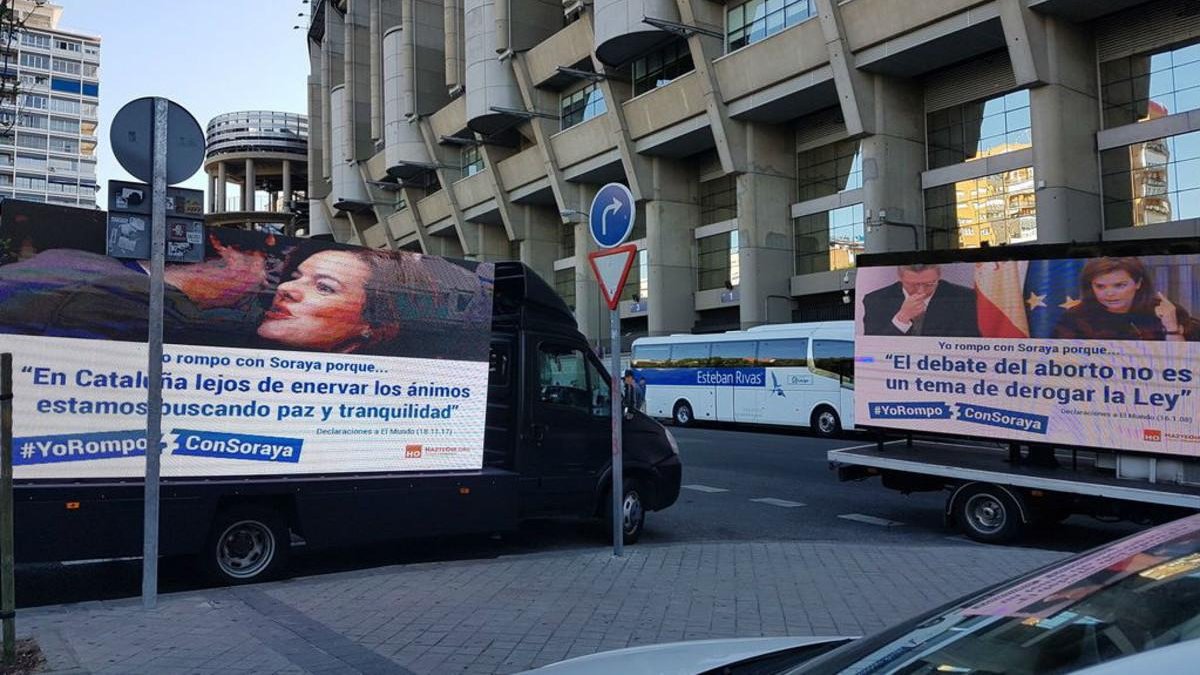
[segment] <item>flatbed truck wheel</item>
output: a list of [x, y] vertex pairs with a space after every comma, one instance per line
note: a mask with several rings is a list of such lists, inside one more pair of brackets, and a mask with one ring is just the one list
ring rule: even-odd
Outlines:
[[949, 510], [958, 526], [964, 534], [974, 540], [986, 543], [1006, 543], [1018, 539], [1024, 531], [1024, 524], [1019, 506], [1007, 490], [995, 485], [987, 484], [976, 484], [965, 487], [950, 497], [953, 501]]
[[220, 511], [214, 519], [211, 531], [200, 561], [206, 575], [213, 581], [227, 585], [234, 585], [265, 581], [282, 575], [287, 566], [291, 542], [287, 525], [283, 516], [267, 506], [245, 504], [233, 506]]

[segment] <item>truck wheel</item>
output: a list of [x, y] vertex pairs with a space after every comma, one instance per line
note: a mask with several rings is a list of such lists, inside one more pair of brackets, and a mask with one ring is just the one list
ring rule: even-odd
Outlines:
[[988, 485], [975, 485], [966, 488], [958, 495], [952, 511], [959, 526], [965, 535], [977, 541], [988, 543], [1003, 543], [1013, 541], [1019, 537], [1024, 527], [1018, 506], [1009, 494], [996, 486]]
[[690, 426], [694, 421], [694, 416], [693, 411], [689, 403], [685, 401], [681, 401], [676, 403], [673, 414], [673, 419], [676, 425], [683, 427]]
[[840, 420], [835, 410], [828, 406], [819, 406], [813, 413], [811, 420], [811, 426], [815, 434], [823, 438], [831, 438], [840, 433], [841, 429]]
[[[643, 532], [645, 519], [645, 500], [646, 494], [645, 490], [637, 479], [626, 477], [623, 482], [624, 498], [622, 502], [624, 544], [631, 545], [637, 542]], [[610, 488], [602, 508], [605, 515], [604, 520], [607, 536], [611, 542], [613, 529], [612, 522], [612, 493]]]
[[201, 561], [210, 579], [226, 584], [242, 584], [262, 581], [276, 577], [285, 569], [290, 550], [290, 538], [284, 517], [269, 508], [249, 505], [225, 509], [215, 518], [208, 542]]

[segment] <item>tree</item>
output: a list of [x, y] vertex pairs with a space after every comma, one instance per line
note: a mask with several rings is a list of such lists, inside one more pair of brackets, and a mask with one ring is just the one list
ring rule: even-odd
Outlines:
[[[20, 83], [16, 73], [16, 46], [32, 12], [28, 11], [22, 12], [17, 8], [18, 0], [0, 0], [0, 105], [12, 106], [13, 112], [0, 111], [0, 135], [8, 135], [17, 121], [16, 111], [19, 107]], [[48, 0], [33, 0], [32, 4], [38, 8], [44, 6]]]

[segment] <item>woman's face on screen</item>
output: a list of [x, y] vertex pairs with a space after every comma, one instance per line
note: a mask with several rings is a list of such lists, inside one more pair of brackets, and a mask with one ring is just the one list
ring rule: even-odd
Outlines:
[[352, 252], [324, 251], [313, 255], [299, 265], [292, 279], [279, 285], [272, 304], [258, 330], [261, 337], [290, 346], [323, 351], [339, 350], [361, 338], [370, 330], [362, 317], [367, 295], [365, 289], [370, 276], [370, 267]]
[[1111, 313], [1122, 314], [1129, 312], [1133, 305], [1134, 299], [1141, 285], [1141, 281], [1135, 281], [1131, 275], [1126, 270], [1115, 270], [1104, 274], [1096, 276], [1091, 283], [1092, 290], [1099, 304]]

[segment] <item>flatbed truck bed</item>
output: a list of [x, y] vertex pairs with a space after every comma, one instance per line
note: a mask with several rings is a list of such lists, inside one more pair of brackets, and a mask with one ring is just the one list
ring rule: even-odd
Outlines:
[[[864, 480], [878, 475], [885, 487], [903, 492], [944, 491], [948, 493], [945, 512], [948, 523], [956, 525], [975, 540], [997, 543], [1016, 539], [1029, 524], [1060, 521], [1073, 514], [1123, 518], [1139, 522], [1157, 522], [1200, 510], [1200, 486], [1123, 478], [1097, 460], [1104, 454], [1085, 450], [1058, 450], [1040, 455], [1040, 462], [1020, 459], [1005, 446], [980, 443], [953, 443], [925, 440], [896, 440], [828, 451], [828, 460], [841, 481]], [[1151, 463], [1150, 477], [1157, 475]]]

